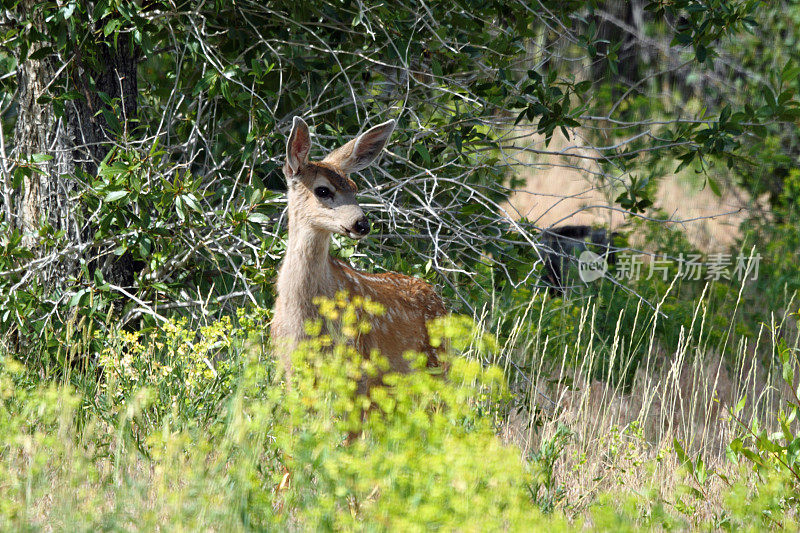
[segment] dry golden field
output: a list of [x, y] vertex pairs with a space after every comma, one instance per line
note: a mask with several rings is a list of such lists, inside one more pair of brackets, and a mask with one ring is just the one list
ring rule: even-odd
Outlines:
[[[610, 208], [619, 189], [599, 181], [600, 169], [594, 161], [573, 156], [591, 157], [594, 152], [581, 146], [579, 137], [568, 141], [561, 135], [555, 135], [547, 148], [541, 138], [531, 137], [530, 148], [555, 152], [547, 155], [520, 153], [514, 157], [527, 167], [520, 169], [520, 176], [526, 183], [512, 197], [506, 210], [517, 218], [524, 217], [543, 228], [562, 224], [604, 225], [616, 230], [626, 222], [627, 214]], [[668, 215], [672, 225], [680, 225], [691, 244], [704, 251], [711, 252], [725, 249], [734, 243], [739, 233], [738, 228], [745, 217], [750, 199], [745, 192], [728, 184], [724, 185], [721, 196], [717, 196], [707, 187], [703, 188], [701, 180], [685, 175], [673, 175], [663, 180], [659, 185], [655, 207]]]

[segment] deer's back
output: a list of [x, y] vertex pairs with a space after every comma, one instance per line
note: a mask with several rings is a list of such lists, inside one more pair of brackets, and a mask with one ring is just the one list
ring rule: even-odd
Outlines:
[[370, 317], [371, 331], [359, 337], [357, 349], [367, 357], [372, 349], [378, 349], [388, 360], [393, 370], [404, 372], [410, 370], [407, 361], [402, 357], [404, 352], [411, 350], [428, 354], [429, 358], [429, 365], [436, 364], [436, 352], [430, 345], [427, 327], [427, 322], [446, 313], [445, 304], [431, 286], [422, 280], [396, 273], [373, 274], [356, 271], [344, 263], [337, 261], [342, 284], [351, 296], [358, 295], [380, 303], [386, 311], [381, 315]]

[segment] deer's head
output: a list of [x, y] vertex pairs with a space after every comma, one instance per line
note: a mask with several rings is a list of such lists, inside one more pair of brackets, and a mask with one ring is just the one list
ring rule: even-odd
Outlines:
[[307, 224], [315, 229], [345, 235], [359, 240], [370, 232], [370, 225], [356, 199], [357, 185], [347, 176], [351, 173], [362, 170], [371, 164], [380, 154], [395, 126], [394, 120], [390, 120], [374, 127], [327, 155], [322, 161], [316, 162], [309, 161], [311, 141], [308, 125], [299, 117], [295, 117], [287, 145], [286, 161], [283, 168], [288, 184], [290, 213], [296, 224]]

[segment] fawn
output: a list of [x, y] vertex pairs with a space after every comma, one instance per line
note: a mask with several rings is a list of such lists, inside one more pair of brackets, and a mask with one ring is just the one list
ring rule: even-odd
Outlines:
[[408, 373], [410, 364], [402, 355], [410, 349], [428, 355], [428, 366], [438, 366], [436, 350], [430, 346], [426, 322], [446, 313], [444, 303], [429, 284], [415, 278], [396, 273], [373, 274], [357, 271], [329, 254], [331, 235], [336, 233], [360, 240], [370, 232], [370, 225], [356, 199], [356, 184], [347, 176], [368, 167], [380, 154], [395, 127], [395, 122], [390, 120], [374, 127], [330, 153], [320, 162], [309, 161], [311, 138], [307, 124], [296, 116], [287, 143], [286, 160], [283, 168], [288, 188], [288, 234], [287, 249], [277, 278], [277, 297], [271, 329], [273, 344], [279, 352], [289, 376], [291, 372], [290, 354], [293, 348], [306, 336], [305, 321], [319, 317], [315, 297], [333, 298], [338, 291], [345, 291], [351, 296], [361, 296], [382, 304], [386, 311], [384, 315], [372, 317], [370, 331], [359, 336], [355, 342], [357, 351], [367, 358], [375, 348], [388, 360], [391, 371]]

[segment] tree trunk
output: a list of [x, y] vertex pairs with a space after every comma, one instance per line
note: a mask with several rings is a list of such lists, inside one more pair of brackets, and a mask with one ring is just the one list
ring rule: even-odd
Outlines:
[[76, 168], [72, 148], [74, 132], [70, 130], [70, 121], [57, 118], [51, 105], [39, 103], [39, 98], [48, 93], [48, 85], [54, 78], [57, 69], [53, 58], [49, 57], [38, 60], [28, 60], [20, 64], [17, 75], [19, 91], [17, 120], [15, 126], [14, 144], [17, 158], [28, 161], [34, 154], [46, 154], [54, 158], [37, 166], [44, 174], [33, 172], [23, 180], [22, 202], [18, 202], [17, 227], [23, 232], [25, 244], [32, 247], [36, 244], [38, 230], [42, 222], [47, 222], [56, 230], [65, 229], [70, 242], [79, 241], [80, 231], [79, 224], [72, 211], [68, 196], [75, 191], [75, 182], [67, 177], [74, 174]]
[[[15, 149], [17, 158], [28, 159], [34, 154], [46, 154], [53, 158], [38, 165], [42, 173], [33, 173], [23, 179], [22, 198], [17, 201], [15, 225], [24, 233], [24, 243], [35, 249], [39, 241], [38, 232], [44, 222], [56, 231], [63, 230], [71, 246], [89, 242], [93, 234], [91, 220], [87, 221], [77, 197], [83, 187], [81, 176], [94, 177], [100, 162], [107, 154], [115, 135], [100, 111], [108, 107], [98, 95], [101, 91], [121, 103], [117, 118], [126, 132], [137, 112], [137, 52], [128, 34], [119, 34], [113, 47], [103, 42], [89, 43], [69, 57], [58, 59], [53, 55], [40, 59], [27, 59], [19, 63], [18, 76], [19, 95], [17, 120], [15, 127]], [[101, 270], [106, 280], [116, 285], [130, 287], [133, 283], [133, 267], [130, 255], [114, 256], [111, 250], [95, 250], [88, 251], [93, 259], [91, 266]], [[74, 257], [66, 257], [42, 273], [42, 281], [49, 285], [77, 272], [78, 264]], [[47, 30], [33, 0], [21, 2], [21, 14], [33, 17], [36, 28], [46, 35]], [[60, 96], [64, 88], [78, 92], [79, 98], [67, 101], [60, 116], [49, 99]], [[88, 51], [96, 57], [95, 61], [85, 61], [82, 55]], [[29, 54], [49, 43], [41, 43], [30, 49]], [[70, 61], [64, 69], [63, 61]], [[102, 68], [91, 68], [92, 63]]]
[[[649, 61], [646, 47], [642, 46], [637, 35], [632, 34], [633, 30], [644, 35], [644, 12], [641, 0], [630, 0], [625, 2], [611, 1], [601, 3], [601, 8], [611, 20], [605, 20], [601, 17], [595, 17], [598, 24], [597, 40], [607, 42], [598, 44], [598, 51], [603, 54], [607, 53], [610, 46], [621, 44], [618, 53], [617, 73], [614, 77], [621, 82], [629, 86], [634, 84], [641, 79], [640, 67]], [[610, 74], [607, 60], [596, 60], [592, 66], [592, 79], [599, 80]], [[620, 88], [615, 88], [616, 96], [621, 94]]]

